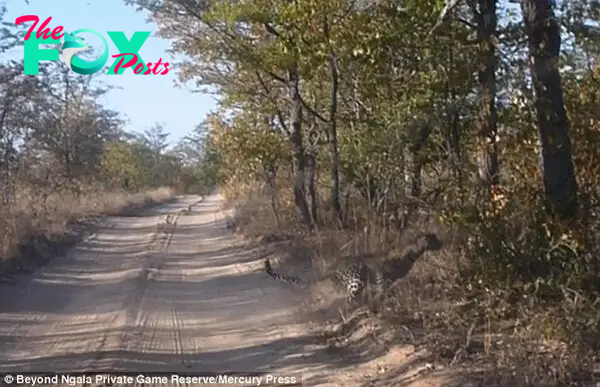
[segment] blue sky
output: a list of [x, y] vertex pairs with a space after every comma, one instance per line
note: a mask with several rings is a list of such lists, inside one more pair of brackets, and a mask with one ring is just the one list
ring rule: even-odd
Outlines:
[[[208, 112], [217, 106], [211, 96], [192, 92], [192, 87], [180, 88], [174, 86], [177, 68], [176, 67], [166, 75], [146, 76], [134, 75], [130, 68], [120, 75], [103, 75], [100, 80], [121, 88], [113, 91], [103, 98], [103, 103], [108, 107], [121, 112], [129, 120], [125, 128], [129, 131], [142, 132], [156, 122], [162, 123], [167, 131], [171, 134], [170, 141], [174, 142], [188, 133], [205, 118]], [[69, 32], [82, 28], [90, 28], [102, 34], [108, 42], [110, 55], [119, 53], [105, 31], [123, 31], [129, 39], [135, 31], [153, 31], [139, 52], [145, 62], [153, 62], [159, 59], [172, 62], [173, 58], [166, 52], [169, 47], [169, 41], [155, 37], [156, 26], [146, 22], [146, 13], [136, 12], [134, 7], [125, 6], [122, 0], [29, 0], [29, 5], [23, 0], [8, 0], [0, 3], [6, 3], [7, 11], [5, 22], [13, 22], [17, 17], [25, 15], [37, 15], [40, 19], [39, 26], [47, 17], [52, 16], [49, 26], [51, 30], [55, 27], [61, 25]], [[93, 35], [81, 34], [92, 47], [100, 47], [100, 40], [94, 40]], [[19, 55], [22, 59], [22, 47], [12, 55]]]

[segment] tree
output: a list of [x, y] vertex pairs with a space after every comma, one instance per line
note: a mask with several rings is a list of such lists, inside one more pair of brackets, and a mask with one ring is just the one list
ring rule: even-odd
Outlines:
[[31, 146], [45, 151], [54, 157], [58, 168], [55, 172], [61, 175], [65, 180], [80, 179], [87, 176], [97, 175], [104, 142], [116, 138], [120, 132], [122, 121], [116, 112], [105, 108], [97, 102], [97, 98], [105, 94], [109, 90], [97, 84], [94, 76], [82, 77], [76, 76], [62, 63], [53, 64], [40, 68], [41, 77], [41, 91], [48, 97], [39, 102], [36, 122], [32, 122], [31, 139]]
[[168, 140], [169, 134], [165, 132], [165, 129], [163, 125], [158, 123], [156, 123], [148, 129], [144, 131], [143, 138], [147, 143], [150, 148], [158, 154], [162, 154], [168, 146]]
[[139, 190], [144, 187], [143, 171], [140, 159], [137, 158], [130, 144], [124, 141], [116, 141], [105, 144], [101, 162], [102, 173], [103, 177], [107, 183], [114, 187], [127, 190]]
[[534, 102], [537, 114], [537, 122], [542, 152], [543, 181], [549, 209], [561, 218], [569, 220], [576, 216], [578, 208], [578, 187], [572, 157], [572, 151], [569, 133], [569, 124], [564, 106], [561, 78], [557, 65], [561, 44], [560, 27], [554, 15], [553, 7], [549, 0], [522, 0], [521, 6], [529, 43], [529, 51], [531, 59], [531, 72], [534, 91]]
[[475, 16], [480, 55], [480, 69], [478, 73], [478, 80], [480, 84], [480, 104], [478, 122], [478, 132], [480, 152], [479, 159], [479, 178], [488, 190], [491, 186], [499, 184], [498, 145], [496, 99], [496, 75], [497, 59], [496, 48], [498, 41], [496, 36], [497, 28], [496, 0], [480, 0], [472, 4], [472, 11]]

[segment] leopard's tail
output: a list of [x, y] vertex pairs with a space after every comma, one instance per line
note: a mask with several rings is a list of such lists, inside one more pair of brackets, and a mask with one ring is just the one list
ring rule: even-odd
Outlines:
[[286, 282], [290, 282], [296, 284], [303, 284], [303, 281], [300, 280], [300, 278], [281, 274], [274, 271], [268, 258], [266, 259], [265, 260], [265, 271], [267, 275], [274, 279]]

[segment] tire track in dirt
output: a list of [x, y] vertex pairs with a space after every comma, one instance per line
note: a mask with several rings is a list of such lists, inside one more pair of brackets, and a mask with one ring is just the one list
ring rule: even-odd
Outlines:
[[[175, 359], [183, 358], [186, 352], [182, 331], [184, 327], [181, 316], [181, 310], [177, 304], [163, 299], [166, 304], [171, 304], [167, 316], [156, 314], [151, 306], [144, 305], [145, 301], [155, 298], [156, 289], [151, 286], [159, 284], [165, 277], [164, 270], [168, 257], [168, 251], [180, 217], [190, 213], [194, 205], [190, 205], [187, 209], [174, 214], [170, 214], [160, 227], [163, 234], [161, 239], [154, 245], [150, 254], [152, 258], [148, 263], [146, 281], [143, 287], [139, 287], [140, 294], [135, 310], [144, 318], [132, 320], [126, 325], [134, 326], [139, 335], [133, 340], [124, 343], [123, 347], [132, 352], [150, 353], [160, 340], [158, 333], [160, 327], [168, 327], [173, 357]], [[172, 273], [168, 276], [176, 283], [181, 281], [182, 273]], [[126, 365], [116, 367], [120, 369], [127, 369]], [[140, 386], [145, 385], [136, 382], [133, 386]], [[181, 364], [185, 365], [182, 360]]]
[[[148, 247], [146, 249], [146, 258], [135, 280], [135, 291], [133, 296], [127, 303], [125, 307], [125, 318], [118, 348], [127, 348], [130, 343], [134, 343], [142, 338], [145, 330], [150, 326], [151, 338], [146, 344], [151, 344], [155, 334], [155, 328], [158, 322], [152, 320], [150, 315], [142, 310], [141, 306], [144, 299], [147, 295], [150, 283], [155, 279], [159, 272], [164, 267], [167, 257], [168, 249], [170, 245], [180, 217], [190, 212], [194, 206], [203, 201], [201, 200], [190, 205], [185, 209], [174, 212], [161, 216], [156, 224], [155, 229]], [[97, 360], [102, 361], [108, 352], [101, 350]], [[118, 366], [118, 360], [115, 358], [113, 366]], [[178, 332], [175, 326], [172, 333], [175, 334]], [[145, 346], [144, 350], [149, 350], [149, 346]]]
[[[18, 275], [9, 283], [0, 283], [0, 368], [4, 371], [16, 370], [23, 371], [81, 371], [105, 368], [105, 364], [114, 362], [110, 355], [114, 355], [123, 340], [136, 339], [131, 335], [127, 335], [128, 328], [137, 325], [136, 321], [140, 319], [135, 307], [143, 295], [143, 289], [155, 269], [159, 269], [165, 257], [160, 255], [168, 248], [179, 216], [183, 215], [185, 210], [164, 214], [164, 209], [188, 207], [189, 197], [173, 203], [147, 210], [137, 217], [109, 217], [99, 229], [63, 256], [55, 259], [31, 274]], [[147, 232], [148, 221], [153, 221], [155, 225], [151, 232]]]
[[[141, 269], [136, 284], [136, 293], [128, 305], [123, 334], [119, 347], [123, 353], [120, 359], [113, 362], [111, 369], [118, 370], [125, 370], [144, 366], [145, 362], [130, 355], [135, 353], [146, 354], [155, 352], [164, 342], [163, 331], [166, 326], [172, 348], [172, 359], [183, 358], [186, 350], [182, 332], [183, 326], [180, 309], [177, 304], [167, 299], [162, 299], [161, 304], [167, 305], [170, 311], [167, 315], [157, 314], [155, 306], [150, 305], [156, 297], [156, 287], [161, 287], [161, 283], [165, 278], [164, 270], [169, 256], [169, 248], [181, 217], [190, 214], [195, 206], [202, 202], [201, 200], [191, 204], [185, 209], [169, 213], [157, 223], [155, 238], [147, 250], [147, 259]], [[176, 283], [181, 280], [182, 273], [169, 273], [169, 279]], [[180, 364], [186, 365], [182, 360]]]
[[[118, 346], [134, 338], [139, 333], [132, 329], [127, 329], [130, 327], [135, 327], [138, 316], [138, 310], [144, 294], [152, 265], [152, 256], [154, 252], [159, 250], [162, 244], [161, 233], [169, 223], [164, 221], [164, 217], [160, 217], [156, 225], [145, 252], [146, 258], [142, 267], [134, 280], [134, 292], [133, 297], [126, 302], [125, 307], [125, 317], [121, 335]], [[95, 360], [99, 362], [105, 361], [108, 351], [105, 350], [109, 341], [105, 339], [100, 347], [95, 350], [98, 354]], [[170, 215], [166, 215], [168, 220]]]

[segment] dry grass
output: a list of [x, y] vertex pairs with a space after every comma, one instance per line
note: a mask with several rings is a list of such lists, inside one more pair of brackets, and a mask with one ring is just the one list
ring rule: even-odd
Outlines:
[[[417, 261], [408, 274], [395, 283], [389, 296], [387, 312], [376, 317], [387, 328], [386, 338], [392, 330], [394, 334], [389, 344], [411, 344], [429, 354], [426, 360], [443, 366], [445, 377], [449, 384], [430, 384], [435, 385], [460, 385], [467, 380], [474, 385], [509, 386], [514, 385], [533, 386], [596, 385], [600, 373], [598, 356], [581, 352], [557, 331], [563, 323], [556, 319], [568, 320], [573, 316], [592, 316], [574, 311], [575, 306], [564, 302], [555, 308], [548, 308], [536, 300], [512, 304], [502, 293], [476, 294], [467, 290], [461, 273], [468, 261], [461, 251], [464, 241], [460, 233], [444, 228], [434, 220], [423, 218], [401, 233], [391, 233], [370, 220], [370, 216], [359, 208], [352, 209], [355, 223], [362, 225], [351, 230], [339, 230], [325, 226], [310, 235], [300, 231], [290, 193], [280, 193], [280, 216], [282, 227], [278, 229], [269, 200], [256, 192], [256, 188], [249, 188], [250, 192], [231, 194], [229, 203], [236, 208], [236, 228], [247, 236], [265, 242], [278, 239], [264, 236], [287, 235], [286, 242], [277, 244], [278, 251], [285, 257], [277, 269], [295, 275], [313, 270], [320, 271], [332, 261], [340, 258], [371, 254], [374, 259], [396, 257], [410, 244], [417, 232], [427, 231], [436, 233], [445, 244], [441, 250], [427, 253]], [[352, 330], [341, 329], [346, 337], [352, 337]], [[387, 374], [391, 384], [398, 384], [396, 379]], [[333, 305], [321, 300], [322, 305]], [[327, 209], [322, 207], [322, 213], [327, 213]], [[375, 316], [365, 315], [369, 320]]]
[[19, 263], [20, 258], [25, 258], [23, 253], [27, 252], [35, 245], [60, 244], [73, 235], [72, 227], [75, 223], [100, 216], [118, 214], [133, 210], [138, 207], [167, 201], [173, 197], [174, 193], [170, 188], [161, 188], [141, 193], [109, 192], [97, 189], [89, 189], [79, 195], [66, 191], [48, 196], [45, 201], [36, 191], [22, 189], [13, 204], [0, 207], [0, 271], [9, 270]]

